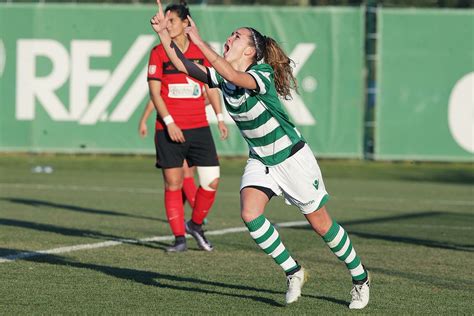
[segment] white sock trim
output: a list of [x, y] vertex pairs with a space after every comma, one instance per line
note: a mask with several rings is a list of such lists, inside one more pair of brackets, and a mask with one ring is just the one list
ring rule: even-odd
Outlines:
[[362, 264], [360, 263], [356, 268], [352, 269], [350, 269], [350, 273], [352, 276], [356, 276], [360, 275], [364, 273], [364, 270]]
[[270, 227], [271, 224], [270, 223], [266, 218], [263, 224], [260, 228], [253, 232], [250, 232], [251, 236], [253, 239], [257, 239], [265, 234]]
[[282, 253], [285, 249], [284, 245], [280, 241], [280, 243], [275, 250], [271, 253], [269, 254], [274, 258], [275, 258]]
[[345, 243], [344, 245], [339, 251], [335, 252], [335, 255], [339, 258], [346, 252], [349, 247], [351, 243], [349, 238], [347, 238]]
[[356, 254], [354, 249], [353, 247], [349, 255], [344, 261], [344, 262], [348, 264], [353, 261], [356, 256]]
[[273, 233], [268, 239], [258, 245], [263, 249], [266, 249], [273, 244], [273, 242], [280, 236], [275, 228]]
[[294, 259], [290, 256], [286, 261], [279, 265], [285, 270], [285, 271], [297, 265]]
[[344, 233], [344, 229], [340, 226], [339, 227], [338, 233], [337, 233], [335, 238], [331, 241], [327, 243], [330, 248], [333, 248], [337, 246], [343, 237]]

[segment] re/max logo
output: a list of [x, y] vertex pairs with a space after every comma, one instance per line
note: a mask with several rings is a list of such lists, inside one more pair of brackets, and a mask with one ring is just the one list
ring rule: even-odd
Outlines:
[[[71, 40], [69, 52], [60, 41], [52, 39], [21, 39], [17, 41], [16, 88], [16, 120], [34, 120], [36, 106], [41, 106], [53, 121], [75, 121], [82, 125], [93, 125], [100, 121], [117, 122], [126, 122], [148, 96], [148, 87], [146, 81], [147, 65], [142, 62], [156, 42], [156, 36], [140, 34], [112, 71], [108, 69], [93, 69], [90, 62], [92, 58], [106, 58], [112, 56], [112, 42], [108, 40]], [[315, 125], [315, 119], [299, 95], [295, 94], [292, 101], [284, 101], [284, 105], [295, 123], [299, 125]], [[296, 62], [295, 74], [296, 76], [317, 47], [314, 43], [300, 43], [291, 51], [290, 58]], [[53, 69], [45, 76], [37, 76], [37, 58], [45, 58], [49, 60]], [[58, 96], [58, 90], [64, 86], [69, 80], [69, 103], [67, 107]], [[221, 43], [211, 42], [211, 46], [218, 52], [222, 49]], [[90, 88], [99, 88], [98, 93], [90, 100]], [[131, 84], [127, 84], [131, 76], [140, 68], [139, 74], [133, 79]], [[118, 94], [126, 90], [120, 100], [115, 100]]]

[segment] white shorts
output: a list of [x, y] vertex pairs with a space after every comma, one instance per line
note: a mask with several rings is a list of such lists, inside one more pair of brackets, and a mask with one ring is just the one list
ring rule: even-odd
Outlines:
[[327, 193], [319, 166], [309, 146], [306, 145], [293, 155], [281, 163], [273, 166], [266, 166], [257, 159], [250, 158], [247, 162], [242, 179], [240, 189], [250, 186], [258, 186], [267, 188], [273, 191], [276, 195], [284, 197], [287, 203], [298, 207], [303, 214], [309, 214], [319, 209], [326, 203], [329, 198], [329, 194]]

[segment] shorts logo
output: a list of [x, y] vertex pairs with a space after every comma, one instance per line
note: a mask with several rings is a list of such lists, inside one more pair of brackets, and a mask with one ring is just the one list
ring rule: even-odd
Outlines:
[[319, 181], [316, 179], [313, 184], [313, 186], [314, 186], [317, 191], [319, 187]]
[[316, 202], [314, 201], [316, 200], [310, 200], [310, 201], [306, 203], [298, 201], [294, 204], [296, 204], [301, 207], [306, 207]]
[[156, 70], [156, 65], [150, 65], [148, 69], [149, 74], [151, 75], [155, 74]]

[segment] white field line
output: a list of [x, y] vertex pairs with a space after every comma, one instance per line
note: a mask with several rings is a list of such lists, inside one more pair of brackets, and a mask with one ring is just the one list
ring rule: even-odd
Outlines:
[[[174, 236], [168, 235], [170, 236], [158, 236], [139, 239], [138, 240], [132, 239], [121, 239], [102, 242], [87, 244], [83, 244], [36, 251], [26, 252], [0, 257], [0, 263], [4, 263], [16, 261], [16, 260], [53, 254], [59, 254], [83, 250], [94, 249], [115, 246], [123, 244], [138, 244], [143, 242], [164, 241], [169, 241], [174, 240]], [[247, 232], [247, 227], [234, 227], [225, 229], [210, 231], [206, 232], [206, 235], [222, 235], [234, 233]], [[309, 225], [307, 221], [294, 221], [292, 222], [287, 222], [276, 224], [275, 227], [296, 227]], [[191, 237], [190, 235], [186, 235], [187, 239]]]
[[[146, 194], [162, 194], [162, 188], [156, 188], [152, 189], [148, 188], [115, 187], [97, 186], [60, 185], [37, 184], [17, 183], [0, 183], [0, 188], [19, 189], [48, 190], [76, 191], [109, 192], [131, 193], [135, 194], [139, 193]], [[407, 202], [414, 203], [412, 202], [425, 203], [435, 203], [447, 205], [470, 206], [474, 206], [474, 199], [470, 200], [458, 200], [436, 199], [415, 199], [417, 198], [410, 199], [402, 198], [380, 197], [352, 197], [340, 198], [333, 196], [332, 197], [337, 200], [349, 200], [359, 202], [375, 202], [400, 203]], [[218, 195], [225, 196], [238, 196], [240, 192], [232, 192], [218, 191]]]

